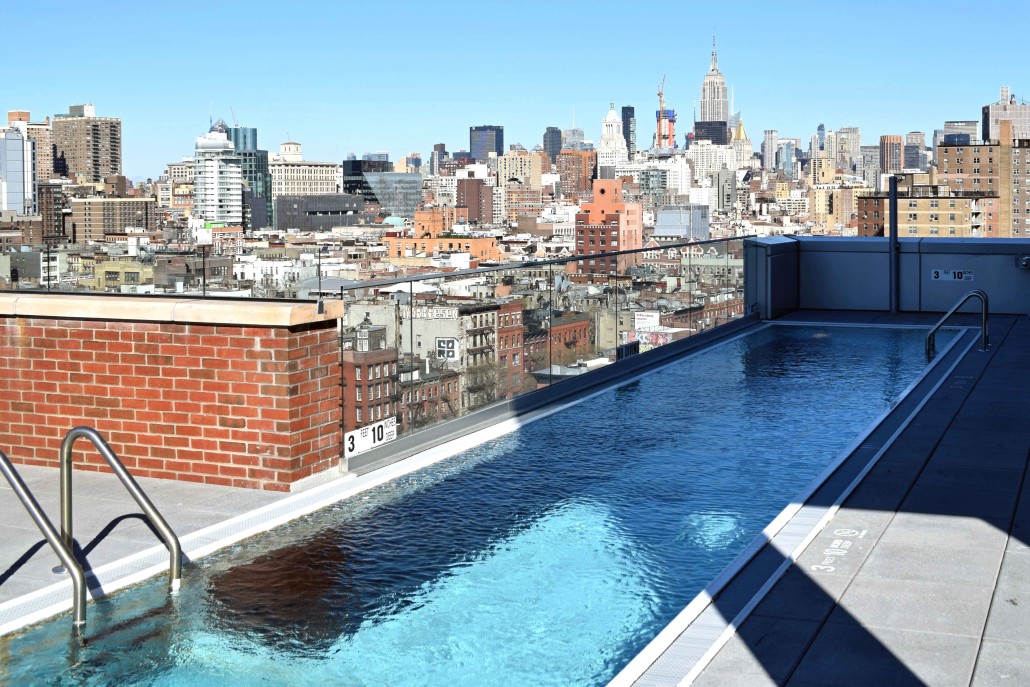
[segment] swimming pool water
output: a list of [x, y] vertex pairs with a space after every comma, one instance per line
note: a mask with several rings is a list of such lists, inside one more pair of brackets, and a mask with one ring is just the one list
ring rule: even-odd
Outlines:
[[486, 444], [187, 567], [181, 592], [169, 600], [162, 579], [91, 605], [85, 644], [70, 639], [66, 616], [1, 642], [0, 679], [13, 684], [240, 685], [601, 685], [607, 682], [781, 511], [797, 493], [897, 399], [924, 366], [921, 330], [826, 327], [769, 327], [610, 390]]

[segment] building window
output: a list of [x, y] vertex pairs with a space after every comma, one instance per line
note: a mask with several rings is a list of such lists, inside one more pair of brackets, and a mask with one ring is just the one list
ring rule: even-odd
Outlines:
[[359, 407], [355, 409], [356, 415], [356, 422], [360, 424], [363, 420], [362, 419], [362, 408]]
[[359, 365], [355, 366], [355, 380], [357, 381], [361, 381], [362, 377], [361, 372], [361, 367], [362, 366]]
[[356, 387], [355, 396], [355, 400], [358, 401], [362, 401], [363, 399], [362, 389], [361, 385]]

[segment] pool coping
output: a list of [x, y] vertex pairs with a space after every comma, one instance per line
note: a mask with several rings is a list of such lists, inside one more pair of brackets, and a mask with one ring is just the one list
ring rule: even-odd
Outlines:
[[[794, 498], [733, 561], [664, 628], [608, 683], [608, 687], [622, 687], [658, 684], [691, 684], [736, 632], [741, 624], [830, 521], [847, 498], [857, 487], [976, 344], [979, 327], [953, 326], [959, 333], [909, 385], [896, 403], [872, 420], [853, 442]], [[831, 505], [813, 505], [808, 502], [858, 455], [870, 436], [884, 426], [919, 386], [932, 378], [936, 379], [898, 422], [886, 440], [862, 463], [836, 495]], [[728, 585], [749, 573], [748, 568], [765, 552], [771, 552], [780, 562], [771, 572], [762, 573], [743, 590], [733, 590], [734, 597], [727, 606], [735, 605], [739, 610], [728, 621], [716, 606], [716, 601], [723, 601]], [[805, 321], [771, 321], [770, 326], [804, 326], [929, 329], [922, 324]]]

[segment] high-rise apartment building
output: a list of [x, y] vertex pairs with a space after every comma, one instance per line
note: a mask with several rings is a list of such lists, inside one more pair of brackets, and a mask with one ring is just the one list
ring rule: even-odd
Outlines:
[[44, 122], [30, 122], [30, 111], [9, 111], [8, 116], [8, 125], [12, 126], [15, 122], [25, 122], [28, 137], [35, 142], [36, 168], [37, 183], [42, 183], [54, 177], [53, 164], [53, 147], [52, 128], [49, 116], [45, 118]]
[[982, 196], [974, 210], [978, 212], [980, 221], [977, 235], [992, 238], [1020, 237], [1030, 235], [1030, 138], [1014, 138], [1014, 123], [1010, 120], [1000, 119], [997, 127], [998, 139], [978, 141], [972, 145], [943, 143], [938, 147], [937, 183], [947, 185], [961, 194]]
[[880, 149], [878, 145], [864, 145], [860, 147], [860, 158], [858, 164], [858, 171], [861, 175], [866, 186], [873, 189], [879, 189], [880, 173]]
[[19, 215], [34, 215], [36, 211], [36, 191], [35, 142], [27, 136], [25, 122], [18, 121], [8, 128], [0, 128], [0, 211], [13, 211]]
[[[940, 180], [932, 169], [928, 172], [904, 173], [898, 176], [898, 232], [900, 236], [913, 237], [975, 237], [984, 235], [986, 208], [994, 209], [998, 200], [996, 196], [977, 193], [956, 191]], [[865, 195], [857, 199], [857, 224], [858, 236], [882, 236], [890, 233], [889, 214], [890, 210], [888, 193], [881, 192]]]
[[467, 209], [467, 221], [472, 224], [490, 224], [493, 220], [493, 188], [487, 185], [483, 179], [475, 178], [457, 178], [456, 183], [456, 207]]
[[124, 235], [129, 228], [140, 229], [147, 232], [153, 232], [156, 228], [156, 200], [152, 198], [120, 198], [91, 197], [71, 199], [71, 215], [72, 229], [70, 239], [80, 242], [117, 240], [115, 237]]
[[498, 185], [508, 185], [512, 183], [518, 183], [539, 190], [541, 186], [541, 175], [543, 171], [543, 156], [523, 150], [512, 150], [497, 158], [497, 173]]
[[628, 158], [631, 161], [635, 159], [637, 150], [637, 134], [636, 127], [635, 110], [633, 106], [623, 106], [621, 110], [623, 130], [623, 134], [626, 142]]
[[429, 174], [433, 176], [440, 174], [442, 162], [448, 158], [448, 154], [445, 143], [438, 143], [433, 145], [433, 150], [430, 157], [429, 168]]
[[775, 155], [777, 150], [778, 134], [777, 130], [765, 130], [761, 148], [762, 166], [764, 169], [771, 170], [775, 169], [776, 165]]
[[880, 153], [879, 166], [882, 174], [893, 174], [901, 171], [904, 165], [904, 143], [903, 138], [899, 135], [880, 135]]
[[242, 163], [226, 133], [212, 130], [196, 139], [194, 174], [194, 213], [208, 222], [224, 223], [235, 226], [243, 226], [243, 184]]
[[53, 161], [54, 173], [84, 183], [101, 183], [106, 176], [122, 175], [122, 136], [120, 119], [109, 117], [96, 117], [93, 104], [70, 106], [68, 115], [56, 115], [52, 122], [52, 130], [54, 157]]
[[836, 140], [837, 152], [837, 164], [844, 169], [850, 171], [857, 171], [861, 157], [861, 144], [860, 129], [857, 127], [842, 127], [837, 130]]
[[478, 161], [484, 161], [488, 159], [489, 153], [494, 152], [498, 157], [504, 154], [504, 143], [503, 126], [497, 125], [482, 125], [470, 127], [470, 151], [473, 158]]
[[575, 150], [566, 149], [561, 151], [558, 156], [556, 165], [560, 180], [561, 193], [563, 198], [574, 198], [590, 190], [592, 182], [596, 177], [597, 161], [597, 151]]
[[542, 145], [551, 162], [555, 163], [558, 155], [562, 148], [562, 134], [560, 128], [551, 126], [553, 127], [547, 127], [543, 136], [543, 140]]
[[998, 102], [982, 106], [982, 139], [986, 141], [991, 140], [999, 140], [1000, 135], [999, 122], [1004, 121], [1012, 121], [1012, 133], [1014, 139], [1030, 139], [1030, 104], [1023, 102], [1017, 102], [1015, 96], [1011, 94], [1009, 87], [1003, 86], [1000, 90], [1000, 97]]

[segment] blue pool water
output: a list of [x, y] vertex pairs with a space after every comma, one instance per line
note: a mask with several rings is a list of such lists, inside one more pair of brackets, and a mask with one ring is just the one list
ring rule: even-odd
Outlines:
[[923, 332], [917, 330], [825, 327], [770, 327], [639, 378], [466, 452], [187, 567], [181, 593], [169, 600], [163, 579], [91, 605], [85, 643], [70, 640], [67, 616], [1, 642], [0, 681], [12, 684], [229, 685], [603, 685], [729, 563], [790, 501], [896, 399], [924, 367]]

